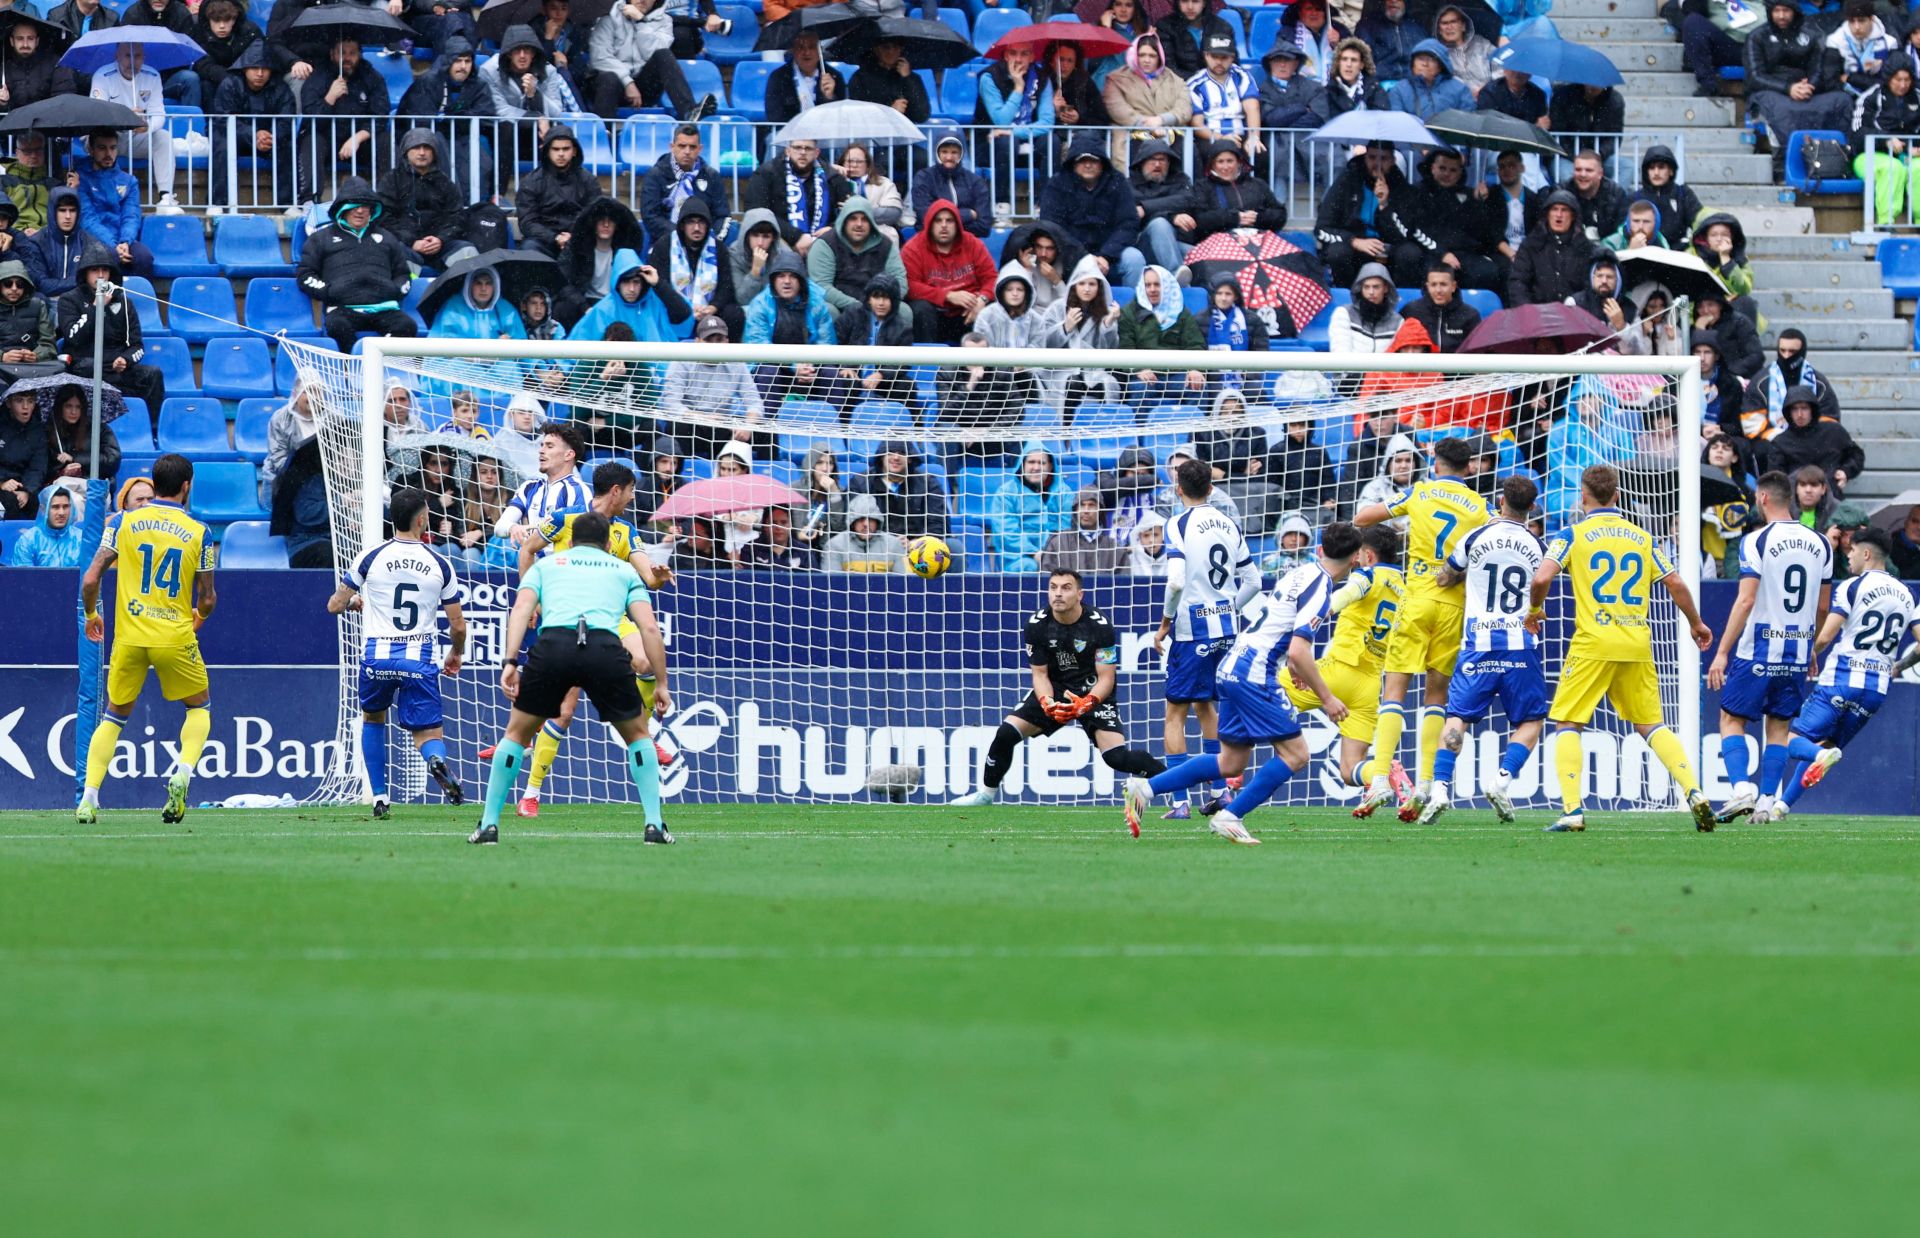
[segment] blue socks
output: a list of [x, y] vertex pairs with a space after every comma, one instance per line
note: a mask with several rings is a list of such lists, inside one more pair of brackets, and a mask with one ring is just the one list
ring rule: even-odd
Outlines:
[[1276, 755], [1266, 760], [1238, 793], [1230, 807], [1233, 814], [1242, 819], [1266, 803], [1295, 772]]
[[1211, 754], [1191, 757], [1151, 779], [1150, 785], [1155, 794], [1164, 794], [1215, 781], [1221, 778], [1218, 756]]
[[662, 826], [661, 799], [658, 759], [651, 737], [644, 737], [629, 745], [627, 751], [628, 770], [641, 798], [645, 823], [654, 826]]
[[1761, 768], [1760, 790], [1763, 795], [1775, 796], [1779, 793], [1786, 769], [1788, 757], [1788, 749], [1787, 745], [1767, 744], [1763, 750]]
[[1737, 786], [1748, 781], [1750, 777], [1749, 758], [1746, 736], [1742, 735], [1723, 736], [1721, 742], [1721, 754], [1727, 780], [1732, 786]]
[[422, 742], [419, 746], [420, 754], [423, 760], [429, 764], [436, 760], [445, 760], [447, 756], [446, 746], [443, 737], [436, 737]]
[[1444, 781], [1451, 785], [1457, 761], [1458, 753], [1443, 747], [1435, 754], [1434, 775], [1435, 781]]
[[1786, 749], [1788, 756], [1796, 761], [1811, 761], [1820, 755], [1822, 746], [1802, 735], [1792, 735]]
[[486, 792], [480, 824], [497, 826], [505, 801], [517, 782], [520, 769], [527, 753], [524, 746], [503, 737], [496, 747], [488, 777]]
[[[1217, 738], [1209, 739], [1202, 737], [1202, 753], [1217, 759], [1221, 750], [1220, 742]], [[1216, 791], [1224, 788], [1224, 778], [1215, 780], [1212, 786]]]
[[387, 730], [385, 723], [376, 723], [363, 720], [361, 727], [362, 751], [370, 785], [375, 798], [383, 800], [388, 797]]
[[1527, 745], [1512, 740], [1507, 747], [1500, 763], [1500, 769], [1511, 778], [1517, 776], [1532, 752]]

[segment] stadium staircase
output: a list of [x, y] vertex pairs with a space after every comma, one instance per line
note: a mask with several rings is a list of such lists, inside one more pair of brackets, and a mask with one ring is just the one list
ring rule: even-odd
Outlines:
[[1709, 209], [1728, 209], [1742, 221], [1754, 270], [1755, 298], [1770, 324], [1763, 341], [1770, 347], [1777, 329], [1791, 325], [1805, 332], [1816, 368], [1833, 378], [1847, 427], [1867, 453], [1868, 470], [1848, 493], [1871, 508], [1920, 485], [1920, 435], [1902, 411], [1920, 407], [1920, 358], [1914, 354], [1914, 302], [1896, 301], [1870, 248], [1852, 242], [1862, 220], [1860, 194], [1804, 195], [1773, 182], [1770, 156], [1756, 148], [1754, 132], [1743, 124], [1744, 106], [1738, 82], [1725, 83], [1721, 99], [1698, 98], [1670, 26], [1650, 13], [1653, 0], [1554, 0], [1552, 17], [1562, 37], [1602, 49], [1625, 75], [1626, 130], [1684, 130], [1686, 179]]

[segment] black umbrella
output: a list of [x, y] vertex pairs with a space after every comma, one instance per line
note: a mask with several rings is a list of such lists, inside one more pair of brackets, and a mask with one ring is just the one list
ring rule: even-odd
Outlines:
[[[503, 42], [506, 30], [515, 25], [535, 25], [543, 7], [542, 0], [493, 0], [477, 12], [478, 31], [482, 39], [497, 44]], [[584, 31], [612, 11], [616, 0], [571, 0], [567, 21]]]
[[431, 324], [441, 306], [464, 289], [466, 276], [479, 270], [492, 268], [501, 286], [498, 294], [505, 305], [517, 305], [525, 292], [535, 287], [553, 288], [558, 271], [557, 261], [536, 251], [494, 249], [451, 263], [434, 282], [419, 304], [420, 314]]
[[887, 17], [864, 23], [840, 37], [833, 45], [832, 52], [837, 62], [858, 63], [880, 42], [892, 41], [902, 43], [905, 57], [915, 69], [950, 69], [969, 62], [978, 56], [971, 43], [943, 22], [912, 18]]
[[1747, 495], [1743, 486], [1727, 477], [1724, 471], [1703, 464], [1700, 468], [1700, 504], [1705, 507], [1747, 500]]
[[862, 23], [873, 19], [857, 13], [845, 2], [808, 7], [763, 25], [754, 51], [786, 50], [800, 33], [815, 34], [823, 40], [835, 38], [852, 30]]
[[82, 137], [96, 129], [144, 130], [147, 124], [146, 116], [122, 105], [86, 96], [69, 94], [56, 96], [10, 111], [0, 122], [0, 134], [38, 133], [51, 137]]
[[[6, 389], [6, 396], [27, 392], [35, 393], [38, 412], [43, 419], [51, 420], [55, 414], [55, 401], [60, 390], [70, 387], [78, 388], [86, 399], [87, 416], [92, 416], [92, 380], [69, 373], [21, 378]], [[101, 392], [102, 424], [114, 421], [127, 411], [123, 394], [110, 385], [102, 383]]]
[[49, 23], [21, 10], [8, 9], [0, 12], [0, 83], [4, 83], [7, 70], [22, 59], [15, 55], [11, 46], [11, 36], [15, 27], [25, 25], [38, 32], [40, 46], [35, 56], [50, 54], [57, 59], [77, 37], [60, 26]]
[[1446, 109], [1426, 121], [1428, 129], [1457, 146], [1497, 151], [1508, 149], [1527, 151], [1551, 157], [1560, 157], [1564, 153], [1548, 132], [1529, 122], [1498, 112], [1471, 112], [1460, 109]]
[[310, 46], [331, 46], [343, 40], [352, 40], [364, 46], [378, 46], [416, 37], [416, 32], [381, 7], [370, 7], [347, 2], [315, 6], [296, 17], [289, 29], [289, 41]]

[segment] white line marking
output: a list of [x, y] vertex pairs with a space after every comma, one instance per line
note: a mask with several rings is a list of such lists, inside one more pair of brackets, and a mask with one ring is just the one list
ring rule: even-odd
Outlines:
[[1571, 944], [1361, 944], [1270, 942], [1028, 946], [971, 944], [865, 945], [806, 947], [683, 944], [539, 946], [359, 947], [299, 947], [256, 949], [120, 947], [0, 947], [0, 963], [79, 964], [321, 963], [714, 962], [1065, 961], [1224, 959], [1284, 959], [1419, 960], [1671, 957], [1779, 959], [1920, 958], [1914, 943], [1857, 943], [1835, 946], [1764, 945], [1711, 948], [1613, 943]]
[[[679, 839], [712, 842], [788, 839], [804, 841], [876, 840], [891, 841], [984, 841], [1009, 842], [1125, 838], [1124, 825], [1036, 829], [1004, 827], [902, 829], [898, 828], [675, 830]], [[326, 821], [306, 830], [207, 832], [168, 831], [0, 833], [0, 844], [12, 841], [231, 841], [305, 839], [318, 842], [418, 838], [465, 838], [471, 826], [406, 831], [361, 829], [351, 822]], [[1445, 826], [1427, 831], [1309, 825], [1256, 831], [1271, 840], [1314, 842], [1442, 843], [1461, 836], [1527, 838], [1539, 832], [1527, 826]], [[1720, 831], [1718, 835], [1747, 841], [1789, 842], [1811, 839], [1914, 842], [1914, 829], [1870, 830], [1807, 828], [1797, 823], [1782, 832], [1743, 832], [1737, 828]], [[1571, 846], [1653, 840], [1681, 842], [1697, 839], [1693, 829], [1678, 825], [1666, 830], [1592, 828]], [[526, 830], [503, 824], [502, 841], [629, 841], [641, 838], [640, 831]], [[1136, 843], [1217, 842], [1205, 831], [1148, 830]]]

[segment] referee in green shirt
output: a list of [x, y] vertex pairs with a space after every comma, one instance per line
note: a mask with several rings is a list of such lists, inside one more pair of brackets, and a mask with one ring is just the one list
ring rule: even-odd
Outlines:
[[[673, 842], [662, 821], [658, 758], [646, 727], [646, 708], [635, 680], [631, 658], [616, 632], [623, 617], [632, 618], [655, 674], [654, 711], [663, 717], [670, 709], [664, 649], [646, 586], [632, 566], [608, 553], [610, 525], [606, 517], [590, 511], [573, 519], [571, 548], [535, 562], [522, 579], [510, 618], [501, 682], [512, 707], [506, 731], [493, 756], [481, 820], [468, 842], [481, 845], [498, 843], [498, 820], [510, 789], [515, 786], [528, 746], [543, 723], [559, 714], [569, 691], [579, 687], [627, 744], [627, 765], [643, 804], [647, 842]], [[541, 628], [521, 673], [518, 655], [537, 607]]]

